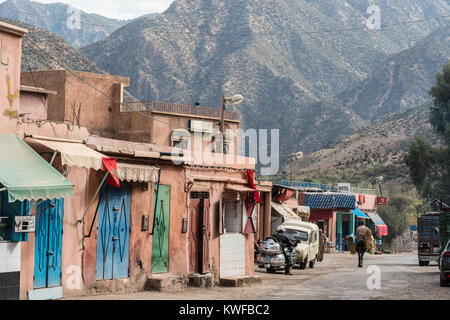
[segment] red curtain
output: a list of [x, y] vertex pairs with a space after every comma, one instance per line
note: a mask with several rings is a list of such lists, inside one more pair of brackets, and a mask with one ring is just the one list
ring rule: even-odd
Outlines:
[[256, 231], [255, 226], [254, 226], [252, 217], [253, 211], [256, 205], [256, 203], [254, 199], [252, 198], [248, 198], [250, 199], [245, 200], [245, 204], [247, 215], [247, 222], [244, 230], [244, 234], [256, 233]]
[[254, 170], [247, 170], [247, 177], [250, 187], [256, 191], [254, 192], [253, 193], [253, 197], [256, 203], [261, 203], [260, 197], [254, 182], [254, 178], [255, 172]]
[[361, 204], [365, 204], [365, 194], [359, 194], [359, 201]]
[[109, 179], [108, 177], [107, 183], [111, 185], [116, 188], [120, 188], [120, 181], [118, 177], [117, 166], [117, 164], [116, 159], [110, 158], [103, 158], [102, 160], [103, 164], [106, 169], [110, 174]]
[[309, 221], [313, 221], [311, 222], [322, 220], [332, 219], [333, 217], [333, 211], [327, 210], [311, 210]]

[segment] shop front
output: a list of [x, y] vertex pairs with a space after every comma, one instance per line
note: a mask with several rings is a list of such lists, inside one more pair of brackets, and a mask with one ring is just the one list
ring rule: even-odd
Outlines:
[[62, 217], [65, 198], [74, 197], [74, 186], [21, 139], [17, 135], [9, 134], [0, 134], [0, 144], [2, 148], [2, 156], [0, 160], [0, 195], [1, 199], [0, 212], [0, 277], [5, 281], [0, 281], [0, 299], [19, 299], [21, 290], [25, 285], [24, 281], [26, 270], [22, 270], [21, 266], [22, 258], [27, 254], [22, 249], [27, 243], [29, 233], [35, 233], [38, 237], [35, 249], [37, 253], [34, 268], [36, 272], [35, 283], [37, 288], [60, 288], [61, 280], [61, 251]]
[[349, 214], [349, 210], [354, 209], [356, 200], [355, 196], [350, 194], [326, 192], [303, 192], [299, 194], [299, 205], [309, 206], [311, 210], [309, 221], [314, 222], [322, 229], [328, 240], [328, 252], [331, 252], [342, 249], [342, 220], [344, 217], [344, 227], [349, 231], [353, 222]]
[[337, 213], [336, 230], [337, 245], [336, 246], [337, 251], [349, 251], [349, 246], [346, 240], [345, 240], [347, 236], [354, 234], [356, 229], [360, 222], [360, 221], [364, 221], [364, 225], [369, 217], [363, 212], [358, 208], [356, 206], [355, 209], [351, 209], [347, 211], [341, 211]]

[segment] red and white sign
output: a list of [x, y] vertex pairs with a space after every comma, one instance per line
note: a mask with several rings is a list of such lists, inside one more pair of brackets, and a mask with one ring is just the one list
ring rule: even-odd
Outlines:
[[387, 204], [387, 198], [385, 197], [377, 197], [376, 201], [376, 205], [379, 206], [386, 206]]

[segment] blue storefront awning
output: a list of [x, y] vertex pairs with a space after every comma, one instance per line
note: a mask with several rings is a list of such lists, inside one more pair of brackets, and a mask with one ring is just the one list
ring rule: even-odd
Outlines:
[[356, 207], [355, 209], [349, 210], [357, 216], [355, 217], [366, 219], [370, 219], [370, 217], [358, 208]]

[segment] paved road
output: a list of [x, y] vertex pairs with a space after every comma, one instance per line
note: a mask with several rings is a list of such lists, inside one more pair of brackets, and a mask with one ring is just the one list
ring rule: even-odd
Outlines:
[[[262, 277], [262, 284], [248, 288], [226, 288], [218, 287], [210, 289], [189, 288], [183, 291], [167, 293], [148, 292], [138, 293], [105, 295], [93, 297], [85, 297], [82, 299], [130, 299], [135, 300], [182, 299], [216, 300], [255, 299], [262, 299], [266, 300], [279, 299], [307, 300], [312, 299], [428, 299], [450, 299], [450, 288], [440, 288], [439, 283], [439, 271], [436, 263], [426, 267], [418, 267], [417, 254], [383, 255], [366, 255], [364, 268], [357, 268], [357, 256], [347, 253], [325, 254], [325, 260], [317, 264], [314, 269], [293, 269], [294, 276], [286, 276], [281, 273], [275, 274], [267, 274], [264, 269], [256, 269], [256, 274]], [[374, 279], [379, 274], [379, 283]]]

